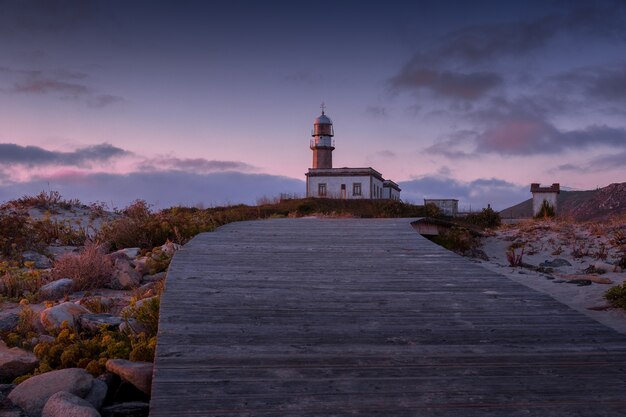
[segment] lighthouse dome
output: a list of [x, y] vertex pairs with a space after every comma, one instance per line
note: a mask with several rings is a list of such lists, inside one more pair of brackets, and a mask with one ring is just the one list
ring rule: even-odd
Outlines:
[[316, 118], [314, 122], [314, 125], [332, 125], [332, 123], [331, 119], [324, 114], [322, 114]]

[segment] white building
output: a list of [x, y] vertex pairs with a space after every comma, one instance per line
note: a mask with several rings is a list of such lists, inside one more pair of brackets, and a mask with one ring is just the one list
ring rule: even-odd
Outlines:
[[557, 199], [560, 192], [560, 183], [554, 183], [549, 187], [541, 187], [539, 183], [532, 183], [531, 187], [533, 210], [533, 216], [537, 216], [541, 211], [542, 205], [546, 202], [549, 206], [553, 208], [555, 215], [557, 212]]
[[334, 133], [332, 122], [325, 114], [322, 105], [322, 114], [315, 119], [310, 148], [313, 152], [313, 165], [306, 174], [307, 197], [346, 199], [384, 199], [399, 200], [401, 190], [397, 184], [390, 180], [385, 180], [379, 172], [370, 167], [364, 168], [332, 168], [332, 152], [335, 148], [333, 139]]

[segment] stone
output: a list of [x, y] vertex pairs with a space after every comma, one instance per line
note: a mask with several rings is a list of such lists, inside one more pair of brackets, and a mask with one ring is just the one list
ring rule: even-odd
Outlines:
[[94, 407], [87, 401], [68, 392], [61, 391], [50, 396], [42, 411], [42, 417], [100, 417], [100, 415]]
[[34, 354], [16, 347], [10, 348], [0, 339], [0, 382], [10, 382], [16, 377], [27, 374], [34, 370], [38, 366], [39, 361]]
[[81, 315], [78, 319], [79, 324], [82, 329], [94, 332], [98, 330], [100, 326], [105, 325], [107, 329], [112, 330], [119, 327], [119, 325], [123, 322], [122, 318], [107, 313], [103, 313], [97, 314], [90, 313]]
[[166, 272], [161, 272], [151, 275], [147, 275], [143, 276], [142, 281], [146, 283], [153, 283], [162, 281], [166, 279]]
[[103, 380], [97, 379], [94, 379], [91, 391], [83, 398], [92, 405], [96, 409], [100, 409], [104, 403], [107, 396], [108, 390], [108, 385]]
[[172, 257], [176, 251], [178, 251], [181, 247], [181, 245], [174, 243], [170, 241], [167, 241], [166, 243], [161, 246], [161, 252], [162, 252]]
[[133, 268], [128, 260], [124, 259], [116, 259], [114, 265], [114, 270], [111, 285], [113, 289], [133, 289], [139, 287], [141, 280], [141, 274]]
[[67, 321], [69, 326], [74, 327], [77, 325], [79, 317], [84, 314], [90, 314], [89, 310], [82, 306], [71, 302], [66, 302], [55, 306], [47, 308], [40, 313], [40, 321], [46, 330], [54, 329], [60, 327], [63, 321]]
[[127, 248], [121, 249], [115, 252], [116, 253], [123, 253], [128, 259], [132, 259], [136, 258], [139, 254], [140, 252], [140, 248], [136, 247], [132, 247], [134, 248]]
[[79, 251], [79, 247], [75, 246], [49, 246], [46, 248], [46, 252], [51, 255], [52, 259], [56, 259], [63, 255], [70, 253], [78, 253]]
[[22, 253], [22, 259], [26, 262], [33, 262], [36, 269], [47, 269], [52, 266], [52, 262], [49, 258], [44, 255], [34, 251], [27, 251]]
[[133, 318], [128, 319], [123, 321], [119, 326], [119, 331], [125, 333], [131, 333], [135, 335], [142, 333], [148, 333], [148, 327]]
[[570, 262], [565, 259], [559, 258], [557, 258], [553, 260], [547, 260], [538, 265], [543, 267], [560, 268], [558, 267], [568, 266], [572, 266]]
[[153, 364], [149, 362], [134, 362], [122, 359], [111, 359], [106, 362], [106, 368], [108, 371], [116, 374], [126, 381], [130, 383], [146, 394], [150, 395], [151, 389], [153, 368]]
[[101, 411], [101, 417], [148, 417], [149, 413], [149, 403], [145, 402], [136, 402], [129, 402], [111, 405], [112, 406], [104, 407]]
[[15, 404], [24, 409], [27, 414], [32, 417], [40, 416], [45, 404], [52, 395], [58, 392], [63, 391], [73, 394], [81, 398], [85, 397], [91, 390], [94, 378], [82, 368], [68, 368], [49, 372], [31, 377], [17, 386], [7, 397]]
[[148, 258], [145, 256], [138, 258], [135, 259], [131, 262], [137, 272], [142, 276], [148, 273], [149, 269], [149, 268], [147, 264]]
[[19, 322], [19, 315], [15, 313], [8, 313], [0, 318], [0, 333], [11, 332], [16, 329]]
[[73, 289], [74, 283], [73, 279], [67, 278], [63, 278], [51, 282], [41, 287], [39, 291], [39, 296], [40, 300], [57, 300], [63, 298], [67, 295], [71, 294]]

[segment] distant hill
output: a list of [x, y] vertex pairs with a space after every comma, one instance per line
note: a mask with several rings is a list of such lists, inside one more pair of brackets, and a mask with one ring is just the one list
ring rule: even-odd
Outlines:
[[[580, 221], [597, 220], [601, 220], [618, 215], [626, 215], [626, 183], [615, 183], [610, 185], [596, 190], [580, 191], [561, 191], [558, 197], [558, 215]], [[505, 219], [510, 218], [528, 218], [532, 217], [532, 198], [523, 202], [500, 211], [500, 215]]]

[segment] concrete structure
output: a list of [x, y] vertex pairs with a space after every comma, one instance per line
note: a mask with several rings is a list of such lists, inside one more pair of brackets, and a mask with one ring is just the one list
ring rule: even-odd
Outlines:
[[424, 205], [431, 203], [435, 205], [439, 208], [443, 215], [455, 217], [458, 213], [458, 199], [424, 199]]
[[539, 183], [532, 183], [530, 190], [533, 196], [532, 206], [533, 204], [533, 216], [537, 216], [541, 212], [541, 208], [545, 200], [554, 210], [555, 216], [557, 212], [557, 199], [560, 192], [560, 183], [554, 183], [549, 187], [541, 187]]
[[322, 114], [315, 119], [310, 148], [313, 152], [312, 166], [306, 174], [306, 197], [345, 199], [381, 199], [400, 200], [400, 194], [401, 190], [395, 182], [383, 178], [381, 173], [370, 167], [358, 168], [332, 168], [332, 152], [335, 148], [333, 139], [334, 133], [333, 124], [329, 117], [325, 115], [324, 109], [322, 105]]

